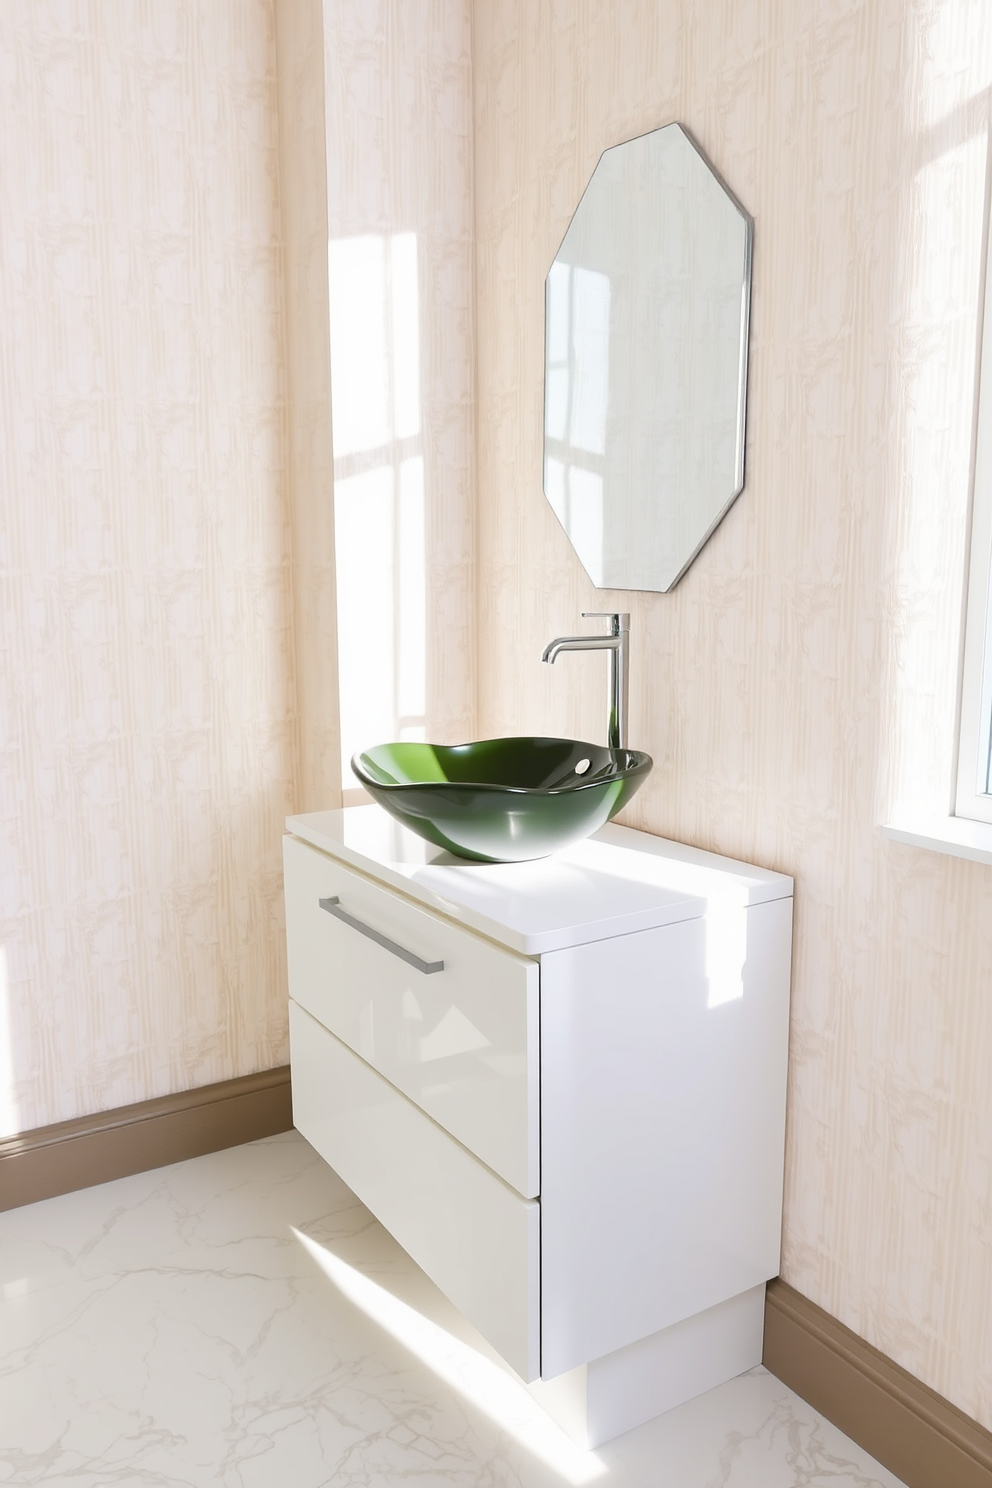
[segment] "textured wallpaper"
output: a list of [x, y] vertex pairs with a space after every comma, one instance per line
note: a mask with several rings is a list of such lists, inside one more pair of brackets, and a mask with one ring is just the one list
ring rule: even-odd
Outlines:
[[[550, 637], [582, 628], [581, 609], [629, 608], [632, 613], [631, 743], [654, 754], [656, 771], [627, 814], [631, 824], [795, 874], [796, 916], [783, 1272], [784, 1278], [989, 1427], [992, 1417], [992, 869], [886, 842], [877, 829], [898, 802], [946, 809], [950, 801], [992, 61], [992, 9], [982, 0], [829, 0], [672, 0], [564, 1], [490, 0], [474, 8], [478, 342], [480, 733], [560, 731], [597, 740], [606, 728], [603, 659], [576, 655], [542, 667], [540, 649]], [[542, 494], [543, 278], [602, 148], [677, 118], [686, 123], [756, 220], [746, 489], [679, 587], [668, 597], [592, 590]]]
[[[0, 1135], [277, 1065], [287, 1058], [280, 838], [286, 811], [336, 805], [340, 794], [327, 238], [416, 242], [418, 465], [424, 492], [418, 583], [427, 620], [423, 719], [434, 737], [465, 738], [474, 715], [474, 315], [470, 18], [468, 5], [322, 0], [69, 0], [61, 6], [17, 0], [0, 7], [0, 876]], [[363, 593], [357, 621], [372, 624], [376, 610]]]
[[[473, 128], [470, 6], [467, 0], [324, 0], [329, 235], [331, 240], [332, 362], [339, 371], [334, 393], [336, 499], [341, 522], [358, 513], [345, 532], [352, 548], [341, 608], [344, 754], [382, 739], [351, 734], [347, 728], [348, 695], [365, 687], [373, 658], [380, 667], [392, 660], [398, 674], [397, 708], [369, 727], [387, 727], [406, 712], [418, 714], [433, 740], [456, 743], [473, 736], [475, 697], [474, 505], [475, 501]], [[423, 487], [419, 534], [397, 521], [395, 562], [399, 594], [390, 594], [389, 574], [381, 574], [389, 537], [384, 488], [405, 469]], [[379, 316], [384, 312], [388, 389], [384, 393], [368, 356]], [[387, 276], [389, 306], [379, 306], [372, 283], [381, 263]], [[425, 623], [425, 657], [406, 654], [405, 641]], [[396, 634], [375, 635], [394, 603]], [[362, 718], [380, 717], [373, 707]]]
[[9, 1028], [11, 1056], [0, 1064], [2, 1130], [22, 1129], [279, 1064], [287, 1059], [279, 835], [293, 799], [296, 758], [287, 504], [274, 23], [267, 0], [69, 0], [56, 4], [9, 0], [0, 7], [0, 978], [0, 1047]]
[[[279, 1064], [287, 1055], [279, 841], [285, 812], [335, 793], [334, 611], [322, 212], [335, 240], [378, 234], [417, 254], [428, 635], [425, 712], [435, 737], [543, 730], [602, 736], [606, 671], [594, 655], [541, 666], [542, 644], [612, 602], [633, 612], [632, 742], [655, 755], [656, 771], [628, 814], [632, 824], [795, 874], [796, 927], [783, 1273], [790, 1282], [990, 1427], [992, 1420], [992, 869], [887, 843], [877, 829], [893, 808], [950, 801], [992, 61], [992, 14], [985, 0], [670, 0], [553, 0], [468, 3], [324, 0], [328, 196], [321, 194], [317, 1], [261, 0], [5, 0], [0, 28], [0, 1134]], [[541, 493], [544, 274], [602, 148], [676, 118], [687, 124], [756, 219], [746, 490], [681, 584], [668, 597], [592, 591]]]
[[327, 255], [328, 229], [325, 138], [324, 39], [322, 0], [280, 0], [275, 7], [279, 129], [278, 175], [284, 282], [283, 341], [286, 369], [287, 493], [292, 532], [292, 567], [288, 577], [294, 617], [295, 709], [300, 733], [294, 810], [307, 811], [340, 806], [340, 756], [334, 534], [334, 506]]

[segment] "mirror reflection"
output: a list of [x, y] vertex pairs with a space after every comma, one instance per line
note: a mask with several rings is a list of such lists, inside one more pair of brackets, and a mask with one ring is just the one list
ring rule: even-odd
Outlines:
[[604, 152], [573, 217], [546, 282], [545, 493], [594, 585], [604, 588], [667, 591], [678, 581], [742, 488], [747, 335], [752, 223], [680, 125], [672, 124]]

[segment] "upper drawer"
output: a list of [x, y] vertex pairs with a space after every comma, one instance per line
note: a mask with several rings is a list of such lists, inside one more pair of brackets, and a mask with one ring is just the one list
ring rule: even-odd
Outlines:
[[[517, 1190], [528, 1199], [539, 1194], [539, 964], [512, 954], [420, 907], [291, 836], [284, 845], [289, 985], [291, 996]], [[321, 907], [321, 900], [338, 899], [334, 907], [380, 938], [375, 939]], [[403, 950], [429, 964], [443, 961], [443, 971], [425, 972], [402, 958]]]

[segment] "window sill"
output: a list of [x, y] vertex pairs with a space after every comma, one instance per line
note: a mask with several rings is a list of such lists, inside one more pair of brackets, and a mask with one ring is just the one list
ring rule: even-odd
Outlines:
[[959, 817], [939, 816], [928, 817], [920, 815], [907, 817], [881, 826], [882, 834], [891, 840], [983, 863], [992, 864], [992, 825]]

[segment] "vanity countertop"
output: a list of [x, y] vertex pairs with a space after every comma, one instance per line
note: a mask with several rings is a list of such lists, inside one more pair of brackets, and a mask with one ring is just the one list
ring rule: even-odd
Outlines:
[[793, 895], [792, 877], [610, 823], [591, 837], [548, 858], [519, 863], [483, 864], [460, 859], [409, 832], [376, 804], [291, 816], [286, 822], [288, 832], [346, 864], [519, 953], [530, 956], [704, 916], [713, 908], [744, 908]]

